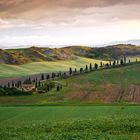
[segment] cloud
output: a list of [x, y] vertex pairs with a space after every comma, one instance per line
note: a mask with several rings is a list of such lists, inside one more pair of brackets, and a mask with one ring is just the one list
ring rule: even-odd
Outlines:
[[[5, 40], [9, 40], [13, 35], [18, 36], [22, 35], [26, 36], [30, 36], [34, 35], [43, 36], [40, 42], [44, 40], [47, 34], [52, 37], [57, 36], [54, 40], [61, 40], [63, 43], [63, 38], [67, 41], [75, 38], [77, 40], [82, 33], [83, 34], [93, 35], [98, 33], [98, 36], [101, 37], [102, 32], [99, 28], [103, 29], [105, 34], [107, 34], [110, 28], [110, 32], [114, 30], [117, 25], [119, 25], [121, 30], [125, 28], [124, 24], [134, 22], [140, 23], [140, 0], [0, 0], [0, 39], [5, 35], [10, 34], [10, 37]], [[29, 38], [24, 36], [22, 39], [17, 38], [13, 39], [13, 43], [16, 40], [23, 42]], [[36, 41], [36, 37], [30, 37], [30, 40]], [[73, 38], [73, 33], [78, 35]], [[134, 26], [130, 26], [128, 27], [134, 29]], [[79, 41], [83, 41], [85, 37], [80, 37], [83, 39]], [[125, 32], [127, 33], [122, 36], [126, 36], [129, 32]], [[72, 33], [68, 33], [69, 28]], [[104, 41], [106, 35], [102, 37]], [[117, 36], [118, 32], [119, 28], [117, 28]], [[62, 38], [58, 37], [62, 34]], [[140, 28], [137, 23], [137, 28]], [[91, 30], [95, 30], [91, 33], [90, 32]], [[69, 37], [65, 38], [66, 34]], [[139, 36], [138, 32], [136, 36]], [[98, 41], [100, 38], [96, 38]], [[136, 32], [131, 32], [134, 34]], [[114, 35], [116, 33], [111, 33]], [[49, 40], [52, 40], [50, 37]], [[81, 33], [81, 29], [83, 32]]]
[[130, 4], [140, 4], [140, 1], [138, 0], [0, 0], [0, 12], [2, 17], [2, 14], [4, 18], [4, 16], [8, 18], [9, 17], [13, 17], [17, 16], [21, 13], [25, 13], [29, 11], [38, 11], [43, 9], [47, 11], [48, 12], [56, 10], [56, 13], [58, 9], [70, 9], [71, 11], [74, 9], [80, 9], [82, 10], [86, 8], [97, 7], [104, 7], [111, 6], [119, 4], [127, 5]]

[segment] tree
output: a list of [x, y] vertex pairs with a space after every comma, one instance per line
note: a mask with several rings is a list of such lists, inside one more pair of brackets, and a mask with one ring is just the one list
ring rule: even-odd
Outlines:
[[15, 87], [17, 88], [17, 83], [15, 83]]
[[38, 86], [37, 81], [35, 81], [35, 86], [37, 89]]
[[8, 88], [10, 88], [10, 83], [8, 81]]
[[88, 66], [86, 64], [85, 72], [88, 72]]
[[126, 56], [124, 54], [124, 63], [126, 63]]
[[130, 64], [130, 60], [129, 58], [129, 62]]
[[99, 64], [95, 63], [95, 69], [98, 69], [98, 65]]
[[114, 59], [113, 66], [117, 65], [116, 64], [116, 61]]
[[74, 73], [76, 74], [77, 73], [77, 69], [75, 67]]
[[46, 77], [47, 81], [48, 80], [50, 79], [50, 75], [48, 74]]
[[120, 60], [120, 61], [121, 66], [122, 65], [124, 64], [123, 59]]
[[70, 66], [69, 71], [70, 76], [71, 76], [73, 72], [72, 73], [72, 68]]
[[83, 68], [80, 68], [80, 73], [84, 72], [83, 71]]
[[60, 86], [58, 85], [57, 84], [56, 90], [59, 91], [60, 90]]
[[16, 86], [15, 85], [13, 80], [12, 83], [12, 87]]
[[107, 67], [110, 65], [107, 63], [104, 65]]
[[117, 65], [119, 65], [119, 60], [117, 60]]
[[44, 80], [44, 74], [41, 74], [41, 80]]
[[89, 67], [90, 71], [92, 71], [92, 66], [91, 62]]
[[17, 88], [21, 87], [20, 86], [20, 82], [18, 80], [17, 82]]
[[37, 82], [38, 81], [37, 76], [35, 80]]
[[136, 57], [136, 61], [137, 63], [137, 59]]
[[103, 67], [103, 63], [101, 61], [100, 63], [100, 67], [102, 68]]
[[54, 79], [56, 75], [55, 73], [52, 73], [52, 79]]
[[109, 65], [111, 66], [111, 61], [109, 61]]
[[31, 82], [31, 79], [30, 76], [28, 80]]

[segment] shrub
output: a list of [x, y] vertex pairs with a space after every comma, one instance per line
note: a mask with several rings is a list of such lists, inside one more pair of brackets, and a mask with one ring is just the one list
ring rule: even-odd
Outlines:
[[8, 95], [11, 96], [16, 95], [14, 96], [26, 95], [30, 95], [33, 93], [29, 92], [23, 91], [16, 89], [18, 88], [12, 87], [13, 88], [5, 87], [0, 87], [0, 96]]

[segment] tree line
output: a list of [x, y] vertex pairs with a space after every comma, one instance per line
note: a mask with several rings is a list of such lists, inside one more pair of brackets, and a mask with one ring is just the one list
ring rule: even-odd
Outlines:
[[[38, 90], [41, 91], [47, 92], [51, 90], [52, 88], [56, 87], [56, 91], [60, 91], [58, 90], [62, 89], [62, 85], [60, 84], [56, 84], [58, 85], [53, 84], [53, 82], [43, 83], [46, 81], [53, 80], [57, 78], [63, 78], [61, 79], [76, 75], [89, 72], [100, 69], [111, 68], [111, 67], [122, 66], [126, 64], [127, 63], [131, 63], [130, 58], [127, 62], [126, 56], [125, 56], [119, 60], [110, 61], [107, 63], [103, 63], [101, 60], [100, 64], [94, 63], [96, 64], [91, 64], [91, 63], [87, 65], [85, 65], [85, 68], [82, 67], [78, 69], [76, 68], [72, 69], [70, 66], [69, 71], [65, 72], [60, 72], [62, 71], [56, 72], [58, 73], [53, 72], [50, 74], [41, 74], [40, 79], [34, 78], [36, 79], [31, 80], [30, 76], [28, 79], [27, 79], [29, 83], [33, 83]], [[20, 89], [21, 86], [22, 88], [22, 83], [20, 80], [16, 82], [12, 81], [12, 83], [9, 83], [9, 81], [7, 86], [3, 86], [6, 88], [6, 87], [9, 88], [15, 88]], [[136, 61], [137, 63], [137, 58]]]

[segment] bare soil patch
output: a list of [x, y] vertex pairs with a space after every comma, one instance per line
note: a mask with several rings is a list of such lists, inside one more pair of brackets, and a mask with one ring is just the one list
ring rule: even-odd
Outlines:
[[[140, 86], [138, 85], [131, 85], [127, 87], [120, 86], [118, 85], [109, 84], [105, 84], [97, 88], [101, 90], [90, 90], [83, 90], [83, 88], [80, 90], [75, 91], [70, 93], [66, 95], [65, 96], [71, 100], [78, 100], [84, 102], [95, 102], [97, 101], [107, 103], [123, 102], [136, 103], [140, 103]], [[78, 87], [80, 87], [80, 85], [75, 85]]]

